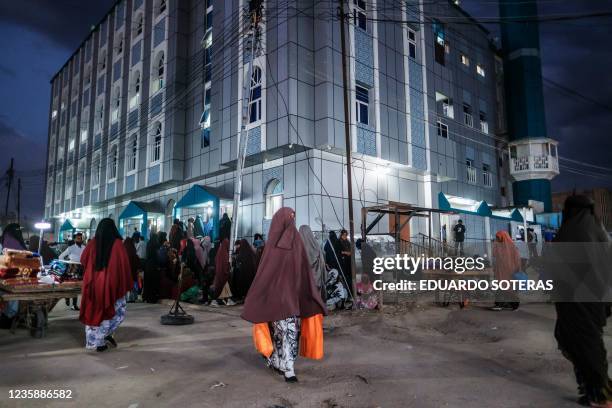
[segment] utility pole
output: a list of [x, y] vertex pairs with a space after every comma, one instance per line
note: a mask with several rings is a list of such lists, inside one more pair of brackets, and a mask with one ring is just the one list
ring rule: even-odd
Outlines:
[[8, 169], [6, 173], [8, 178], [8, 186], [7, 184], [8, 189], [7, 193], [5, 209], [5, 216], [9, 217], [8, 216], [9, 201], [12, 183], [14, 175], [14, 158], [11, 158], [11, 162], [9, 170]]
[[246, 126], [248, 122], [250, 93], [250, 85], [253, 68], [253, 62], [257, 48], [256, 45], [259, 39], [259, 23], [261, 22], [263, 6], [263, 0], [250, 0], [249, 5], [249, 11], [251, 19], [251, 50], [248, 63], [247, 74], [244, 78], [242, 100], [242, 119], [240, 132], [238, 136], [238, 154], [236, 168], [236, 176], [232, 216], [232, 226], [230, 236], [230, 265], [231, 263], [231, 255], [234, 247], [233, 243], [236, 239], [238, 235], [239, 211], [239, 204], [241, 199], [242, 183], [242, 175], [246, 154], [248, 133], [246, 131]]
[[356, 273], [355, 250], [354, 227], [353, 205], [352, 186], [352, 171], [350, 123], [349, 95], [349, 91], [347, 71], [347, 63], [346, 38], [345, 27], [347, 15], [345, 12], [345, 0], [340, 0], [340, 32], [342, 59], [343, 93], [344, 95], [344, 113], [345, 135], [347, 175], [348, 208], [349, 216], [349, 234], [351, 246], [351, 265], [352, 285], [351, 292], [356, 295]]
[[21, 198], [21, 178], [18, 178], [17, 197], [17, 222], [19, 225], [21, 220], [20, 218]]

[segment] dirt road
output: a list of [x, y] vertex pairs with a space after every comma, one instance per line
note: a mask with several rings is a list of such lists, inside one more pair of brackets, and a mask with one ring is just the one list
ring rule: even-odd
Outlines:
[[[415, 306], [399, 309], [389, 308], [383, 313], [341, 312], [326, 319], [326, 358], [321, 362], [299, 359], [296, 366], [299, 384], [288, 384], [264, 367], [262, 359], [254, 351], [250, 336], [250, 326], [239, 318], [241, 307], [218, 309], [200, 306], [185, 306], [195, 317], [195, 325], [179, 327], [161, 326], [158, 318], [169, 308], [164, 305], [129, 304], [126, 320], [116, 335], [120, 347], [106, 353], [87, 352], [83, 347], [84, 331], [74, 312], [65, 309], [62, 302], [51, 314], [47, 338], [33, 340], [24, 329], [13, 335], [3, 329], [0, 336], [0, 406], [70, 406], [143, 408], [160, 406], [193, 407], [549, 407], [577, 407], [571, 366], [560, 356], [553, 338], [554, 311], [551, 305], [528, 305], [515, 312], [492, 312], [474, 306], [461, 311], [456, 307]], [[10, 389], [71, 389], [73, 400], [20, 401], [8, 399]], [[606, 340], [609, 349], [611, 341], [608, 333]]]

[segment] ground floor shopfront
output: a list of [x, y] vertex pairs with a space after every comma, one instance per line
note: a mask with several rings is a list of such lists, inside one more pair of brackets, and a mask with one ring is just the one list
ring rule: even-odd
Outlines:
[[[320, 150], [310, 150], [246, 167], [244, 172], [238, 236], [249, 238], [256, 233], [266, 234], [273, 214], [279, 207], [286, 206], [296, 209], [296, 225], [308, 224], [315, 233], [349, 227], [346, 165], [344, 156]], [[186, 223], [189, 218], [196, 220], [197, 227], [207, 235], [217, 238], [220, 218], [226, 213], [232, 218], [232, 205], [235, 172], [230, 169], [226, 172], [176, 185], [134, 193], [62, 214], [56, 218], [56, 233], [63, 224], [73, 220], [78, 213], [79, 225], [90, 226], [82, 231], [89, 237], [93, 236], [99, 219], [110, 217], [116, 221], [121, 232], [126, 236], [138, 231], [147, 238], [152, 232], [168, 230], [176, 217]], [[353, 199], [355, 231], [359, 237], [362, 207], [395, 202], [430, 208], [440, 208], [440, 195], [446, 181], [425, 173], [364, 156], [355, 160], [353, 166]], [[483, 227], [481, 214], [474, 210], [474, 220], [467, 223], [467, 236], [474, 239], [491, 239]], [[458, 216], [434, 218], [431, 231], [437, 239], [442, 239], [444, 224], [448, 234]], [[423, 220], [415, 219], [408, 224], [409, 236], [414, 237], [428, 233], [429, 227]], [[384, 234], [389, 232], [389, 220], [382, 219], [370, 234]], [[463, 197], [470, 202], [484, 202], [483, 197]], [[487, 206], [495, 206], [490, 197], [495, 196], [489, 190]], [[466, 217], [472, 215], [469, 211], [464, 211]]]

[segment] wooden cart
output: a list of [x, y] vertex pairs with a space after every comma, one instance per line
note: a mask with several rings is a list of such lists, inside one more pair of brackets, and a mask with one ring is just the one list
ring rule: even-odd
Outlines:
[[5, 289], [0, 288], [0, 300], [7, 302], [16, 300], [20, 302], [18, 317], [14, 322], [11, 331], [13, 332], [18, 324], [24, 324], [30, 331], [32, 337], [39, 338], [44, 337], [46, 333], [48, 314], [60, 299], [77, 297], [81, 292], [81, 282], [70, 282], [56, 285], [45, 284], [31, 285], [22, 288], [16, 287]]

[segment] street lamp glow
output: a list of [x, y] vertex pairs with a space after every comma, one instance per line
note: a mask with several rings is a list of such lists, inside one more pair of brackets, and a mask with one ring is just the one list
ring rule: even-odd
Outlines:
[[39, 222], [34, 225], [34, 227], [38, 230], [47, 230], [51, 228], [51, 224], [47, 222]]

